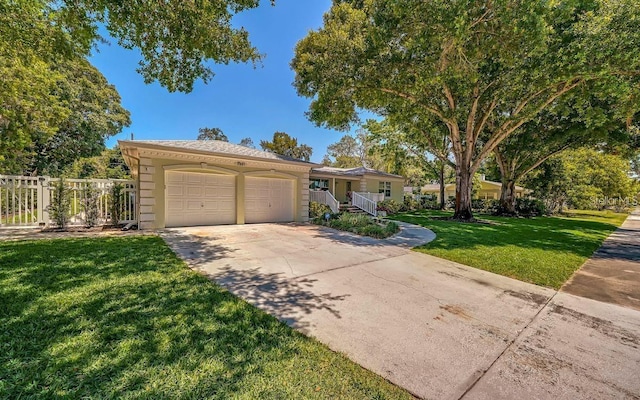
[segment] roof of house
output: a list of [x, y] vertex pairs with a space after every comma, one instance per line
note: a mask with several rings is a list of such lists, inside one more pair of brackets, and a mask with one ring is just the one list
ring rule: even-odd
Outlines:
[[438, 192], [440, 189], [440, 185], [438, 184], [425, 184], [427, 185], [423, 185], [420, 189], [425, 192]]
[[343, 176], [355, 176], [374, 175], [392, 178], [404, 179], [404, 176], [392, 174], [365, 167], [345, 168], [340, 168], [324, 166], [319, 168], [313, 168], [311, 173], [325, 174]]
[[287, 156], [277, 154], [223, 141], [215, 140], [121, 140], [119, 143], [126, 146], [135, 147], [138, 145], [166, 148], [185, 150], [202, 153], [212, 153], [218, 155], [234, 156], [238, 157], [300, 163], [307, 164], [311, 166], [319, 165], [313, 163]]

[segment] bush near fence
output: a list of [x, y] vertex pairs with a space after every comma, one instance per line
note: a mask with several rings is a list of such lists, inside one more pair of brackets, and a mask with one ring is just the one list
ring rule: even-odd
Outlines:
[[[0, 226], [35, 226], [53, 223], [50, 207], [54, 196], [56, 183], [60, 179], [41, 176], [35, 177], [0, 175]], [[103, 179], [64, 179], [64, 183], [69, 192], [69, 225], [76, 225], [87, 224], [88, 219], [93, 219], [96, 215], [87, 215], [83, 206], [85, 198], [88, 193], [97, 196], [98, 213], [95, 223], [100, 224], [107, 223], [113, 212], [109, 209], [111, 188], [116, 184], [122, 185], [119, 223], [136, 222], [137, 215], [135, 194], [137, 190], [135, 181], [131, 180]], [[98, 194], [85, 190], [89, 186], [92, 186]]]

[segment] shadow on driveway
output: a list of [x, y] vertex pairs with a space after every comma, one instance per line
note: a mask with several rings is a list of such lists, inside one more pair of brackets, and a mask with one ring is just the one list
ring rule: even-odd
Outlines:
[[223, 236], [212, 234], [200, 236], [196, 233], [192, 233], [175, 230], [167, 230], [161, 234], [166, 243], [193, 269], [201, 273], [225, 288], [230, 292], [272, 315], [294, 328], [306, 333], [311, 324], [301, 321], [302, 316], [323, 310], [338, 318], [342, 318], [335, 307], [335, 303], [343, 300], [349, 295], [333, 295], [329, 293], [316, 294], [311, 289], [317, 280], [303, 277], [292, 277], [280, 272], [269, 272], [259, 266], [250, 267], [250, 261], [243, 259], [240, 250], [225, 242]]
[[216, 260], [224, 259], [236, 250], [217, 242], [220, 239], [214, 236], [202, 237], [185, 233], [175, 230], [167, 230], [161, 234], [165, 242], [169, 243], [171, 248], [184, 260], [192, 267], [197, 268]]
[[290, 278], [281, 273], [266, 273], [257, 268], [245, 270], [236, 270], [231, 267], [223, 267], [218, 272], [206, 274], [211, 278], [234, 294], [272, 315], [276, 316], [282, 321], [292, 327], [307, 333], [308, 323], [300, 321], [300, 316], [312, 314], [312, 312], [324, 310], [337, 318], [341, 318], [340, 312], [335, 307], [336, 303], [345, 299], [350, 295], [333, 295], [329, 293], [316, 294], [310, 291], [317, 279], [301, 278]]

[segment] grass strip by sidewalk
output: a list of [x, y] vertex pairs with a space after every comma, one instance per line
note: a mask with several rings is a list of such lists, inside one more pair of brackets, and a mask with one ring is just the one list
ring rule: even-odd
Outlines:
[[414, 250], [527, 282], [557, 289], [585, 262], [609, 235], [624, 222], [626, 215], [612, 212], [582, 211], [572, 211], [569, 217], [510, 218], [481, 215], [477, 217], [491, 224], [463, 223], [431, 218], [435, 217], [452, 216], [450, 212], [424, 210], [415, 212], [402, 213], [391, 218], [423, 226], [436, 232], [436, 240]]
[[393, 399], [412, 398], [409, 394], [316, 341], [297, 332], [189, 269], [169, 249], [160, 238], [144, 236], [123, 238], [103, 238], [0, 242], [0, 398], [130, 398], [141, 399], [184, 398], [251, 399], [290, 398]]

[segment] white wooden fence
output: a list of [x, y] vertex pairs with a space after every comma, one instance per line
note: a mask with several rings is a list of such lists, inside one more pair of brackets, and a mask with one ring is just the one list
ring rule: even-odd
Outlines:
[[[53, 184], [60, 179], [43, 176], [36, 177], [0, 175], [0, 227], [48, 225], [51, 221], [48, 210], [55, 188]], [[123, 186], [121, 202], [122, 206], [120, 223], [136, 222], [137, 214], [135, 194], [137, 190], [135, 181], [131, 180], [105, 179], [65, 179], [64, 182], [69, 189], [71, 199], [69, 212], [71, 225], [79, 225], [84, 223], [84, 212], [81, 206], [84, 194], [84, 189], [90, 184], [99, 192], [98, 203], [98, 223], [104, 223], [110, 221], [110, 213], [109, 208], [112, 185], [119, 183]]]

